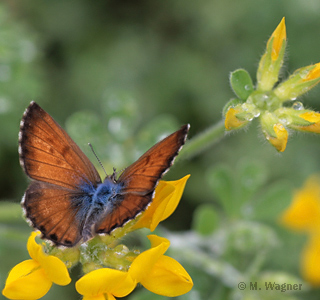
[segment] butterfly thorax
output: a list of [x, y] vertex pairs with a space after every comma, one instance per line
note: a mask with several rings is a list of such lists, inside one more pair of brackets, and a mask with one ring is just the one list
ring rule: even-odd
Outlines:
[[122, 185], [114, 181], [112, 177], [107, 176], [103, 182], [103, 183], [98, 184], [98, 185], [93, 196], [93, 205], [104, 205], [102, 206], [108, 205], [109, 202], [112, 202], [122, 189]]
[[123, 185], [114, 181], [112, 177], [107, 176], [104, 181], [104, 182], [99, 184], [92, 194], [90, 208], [87, 213], [84, 222], [82, 235], [84, 241], [90, 239], [93, 235], [93, 226], [103, 217], [104, 217], [113, 211], [113, 209], [121, 203], [122, 197], [120, 196]]

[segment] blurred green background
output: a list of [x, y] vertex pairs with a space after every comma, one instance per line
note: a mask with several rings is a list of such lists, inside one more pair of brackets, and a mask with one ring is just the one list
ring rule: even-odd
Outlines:
[[[18, 154], [18, 141], [19, 123], [25, 109], [31, 100], [36, 101], [62, 125], [101, 171], [87, 144], [91, 142], [109, 174], [114, 166], [119, 170], [131, 163], [161, 136], [172, 132], [185, 123], [191, 123], [190, 139], [221, 119], [221, 111], [225, 103], [234, 96], [229, 86], [228, 77], [230, 72], [242, 66], [255, 78], [255, 72], [267, 40], [284, 15], [286, 19], [288, 42], [286, 65], [282, 73], [284, 78], [299, 67], [320, 62], [320, 2], [316, 0], [249, 0], [235, 1], [202, 0], [196, 1], [178, 0], [174, 1], [118, 0], [109, 1], [69, 0], [45, 0], [23, 1], [8, 0], [0, 2], [0, 201], [19, 203], [28, 182], [19, 165]], [[215, 208], [213, 215], [217, 216], [220, 230], [226, 218], [218, 199], [224, 197], [212, 186], [223, 168], [232, 177], [235, 185], [239, 184], [243, 170], [252, 169], [250, 176], [261, 178], [250, 195], [245, 196], [253, 202], [277, 185], [283, 200], [276, 201], [265, 215], [259, 218], [259, 226], [266, 223], [272, 232], [268, 239], [281, 241], [270, 253], [262, 269], [285, 271], [299, 277], [299, 258], [305, 239], [282, 228], [277, 224], [277, 218], [288, 203], [292, 187], [300, 187], [307, 176], [320, 170], [319, 137], [311, 134], [292, 134], [285, 152], [279, 155], [264, 139], [256, 121], [249, 128], [229, 135], [193, 159], [181, 161], [166, 175], [165, 179], [177, 179], [188, 173], [192, 174], [176, 213], [163, 224], [170, 232], [177, 232], [177, 239], [182, 238], [187, 231], [191, 234], [184, 240], [192, 243], [191, 229], [216, 225], [200, 224], [197, 218], [206, 219], [201, 211], [205, 205]], [[16, 209], [7, 203], [2, 207], [0, 229], [0, 289], [4, 284], [7, 272], [17, 263], [28, 257], [25, 245], [30, 229]], [[195, 288], [182, 299], [243, 299], [219, 275], [213, 274], [192, 263], [192, 259], [185, 267], [194, 279]], [[57, 295], [65, 299], [79, 299], [73, 288], [56, 287], [43, 299], [56, 299]], [[319, 86], [303, 97], [304, 106], [320, 111]], [[318, 299], [320, 293], [316, 288], [293, 295], [276, 294], [277, 299], [296, 299]], [[127, 298], [132, 299], [158, 299], [158, 296], [140, 290]], [[252, 218], [239, 207], [238, 219], [246, 221]], [[240, 257], [234, 249], [229, 264]], [[268, 299], [259, 293], [254, 299]], [[245, 249], [246, 259], [250, 261], [249, 250]], [[215, 246], [219, 248], [219, 239], [213, 239]], [[233, 200], [236, 204], [238, 193], [234, 192]], [[179, 258], [179, 250], [172, 255]]]

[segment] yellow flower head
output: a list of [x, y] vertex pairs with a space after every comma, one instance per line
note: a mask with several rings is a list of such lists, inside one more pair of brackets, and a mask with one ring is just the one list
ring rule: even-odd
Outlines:
[[77, 281], [76, 286], [77, 291], [84, 296], [84, 300], [111, 299], [115, 297], [123, 297], [127, 295], [136, 287], [137, 283], [141, 283], [146, 288], [152, 292], [158, 294], [173, 297], [187, 293], [192, 288], [193, 284], [189, 275], [185, 270], [178, 262], [171, 258], [163, 255], [166, 251], [170, 244], [168, 240], [154, 235], [148, 236], [151, 243], [151, 248], [138, 255], [134, 260], [129, 268], [128, 272], [116, 270], [108, 268], [104, 268], [90, 272]]
[[5, 287], [1, 294], [10, 299], [22, 299], [29, 300], [38, 299], [44, 296], [49, 290], [53, 283], [60, 285], [68, 285], [71, 281], [67, 268], [61, 260], [54, 256], [45, 254], [43, 251], [42, 246], [36, 243], [35, 238], [40, 233], [32, 232], [28, 240], [27, 247], [31, 259], [24, 261], [15, 266], [10, 272], [6, 281]]
[[320, 114], [311, 110], [304, 109], [302, 103], [296, 101], [291, 108], [283, 103], [287, 101], [295, 101], [295, 99], [308, 91], [320, 82], [320, 63], [303, 67], [297, 70], [286, 80], [277, 84], [279, 80], [279, 73], [282, 66], [286, 45], [286, 32], [285, 19], [283, 18], [267, 42], [267, 46], [265, 52], [260, 60], [257, 72], [257, 83], [255, 87], [247, 71], [243, 69], [239, 69], [231, 73], [230, 78], [230, 84], [237, 97], [236, 99], [231, 99], [225, 106], [223, 113], [225, 117], [225, 130], [232, 130], [240, 128], [256, 118], [260, 119], [262, 129], [266, 138], [278, 151], [283, 152], [286, 148], [288, 137], [288, 128], [301, 131], [320, 133]]

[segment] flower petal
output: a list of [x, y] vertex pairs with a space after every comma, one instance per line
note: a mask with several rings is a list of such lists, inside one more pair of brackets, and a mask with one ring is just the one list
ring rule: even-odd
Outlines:
[[309, 122], [311, 122], [311, 124], [306, 126], [296, 126], [293, 128], [303, 131], [313, 132], [316, 133], [320, 133], [320, 113], [312, 111], [308, 111], [299, 115], [299, 117]]
[[91, 297], [109, 293], [118, 297], [123, 297], [129, 294], [135, 287], [137, 283], [127, 274], [129, 273], [113, 269], [107, 268], [103, 268], [101, 269], [95, 270], [85, 275], [76, 282], [76, 289], [80, 294]]
[[301, 264], [302, 272], [304, 279], [313, 285], [319, 287], [320, 285], [320, 275], [319, 271], [320, 267], [320, 238], [319, 233], [315, 235], [314, 235], [309, 242], [303, 252]]
[[155, 212], [158, 208], [159, 206], [165, 199], [170, 198], [170, 196], [174, 191], [174, 186], [170, 184], [165, 181], [160, 181], [158, 185], [155, 190], [155, 196], [153, 200], [141, 217], [132, 228], [137, 229], [145, 227], [146, 228], [150, 228], [151, 223], [152, 223]]
[[161, 256], [165, 253], [168, 248], [170, 244], [168, 240], [154, 235], [150, 235], [152, 236], [148, 236], [149, 239], [154, 246], [140, 254], [135, 258], [131, 265], [129, 269], [129, 273], [131, 277], [135, 279], [137, 282], [141, 282], [141, 280], [147, 276]]
[[274, 125], [274, 128], [273, 128], [276, 134], [276, 138], [270, 138], [269, 140], [272, 145], [280, 152], [282, 152], [285, 150], [287, 143], [288, 137], [288, 133], [284, 126], [282, 124], [278, 123]]
[[40, 263], [42, 267], [45, 271], [49, 279], [56, 284], [64, 286], [70, 284], [71, 280], [68, 270], [65, 264], [58, 258], [54, 256], [42, 253], [42, 255], [38, 257]]
[[274, 93], [281, 101], [294, 100], [301, 95], [307, 92], [320, 82], [320, 63], [317, 64], [306, 66], [298, 69], [286, 80], [282, 82], [274, 89]]
[[107, 296], [106, 300], [116, 300], [116, 299], [112, 294], [108, 293]]
[[261, 59], [259, 65], [257, 73], [257, 77], [258, 85], [257, 90], [264, 91], [270, 91], [274, 86], [278, 80], [279, 72], [283, 63], [283, 59], [286, 46], [286, 35], [285, 18], [283, 18], [269, 39], [267, 43], [266, 50]]
[[249, 122], [246, 120], [242, 120], [237, 117], [238, 114], [243, 112], [241, 106], [236, 106], [238, 107], [230, 107], [227, 112], [225, 116], [225, 126], [226, 130], [240, 129], [241, 128], [247, 124]]
[[147, 236], [151, 244], [151, 248], [157, 247], [158, 246], [162, 244], [166, 247], [166, 248], [165, 252], [169, 247], [170, 245], [170, 241], [167, 239], [163, 237], [160, 237], [156, 235], [149, 235]]
[[319, 230], [320, 226], [320, 185], [319, 187], [320, 179], [318, 176], [311, 176], [306, 182], [301, 190], [295, 192], [292, 203], [288, 209], [282, 214], [281, 221], [286, 226], [295, 230], [306, 230], [310, 232]]
[[266, 130], [268, 127], [263, 128], [265, 129], [264, 131], [266, 138], [279, 152], [283, 152], [286, 148], [288, 137], [288, 133], [284, 126], [280, 123], [277, 123], [272, 126], [273, 132], [271, 130], [268, 131]]
[[[178, 205], [183, 193], [186, 183], [190, 176], [191, 175], [187, 175], [185, 176], [179, 180], [173, 181], [168, 181], [167, 183], [173, 186], [174, 186], [174, 190], [172, 194], [168, 197], [159, 205], [159, 209], [158, 209], [155, 214], [159, 216], [158, 217], [154, 217], [154, 219], [151, 225], [152, 229], [151, 228], [152, 232], [158, 224], [160, 222], [166, 219], [174, 212]], [[160, 206], [162, 206], [162, 209], [160, 209]]]
[[314, 66], [303, 80], [304, 81], [308, 81], [315, 80], [313, 79], [319, 80], [320, 76], [320, 63], [315, 64]]
[[54, 256], [45, 254], [43, 251], [42, 246], [36, 243], [35, 238], [39, 235], [39, 231], [37, 232], [32, 232], [29, 238], [27, 243], [27, 247], [29, 254], [33, 259], [39, 263], [44, 270], [48, 278], [53, 282], [59, 285], [66, 285], [70, 283], [71, 279], [69, 275], [68, 270], [64, 263], [61, 260]]
[[268, 45], [270, 43], [273, 38], [273, 40], [272, 51], [271, 56], [274, 61], [278, 59], [279, 55], [280, 52], [283, 44], [286, 40], [286, 33], [285, 18], [283, 17], [281, 21], [277, 27], [268, 41]]
[[144, 213], [141, 217], [133, 227], [135, 229], [141, 228], [143, 227], [150, 228], [151, 232], [155, 230], [159, 223], [169, 217], [174, 211], [178, 205], [184, 190], [186, 182], [191, 175], [187, 175], [179, 180], [173, 181], [160, 181], [155, 191], [155, 196], [152, 202]]
[[185, 294], [190, 291], [193, 286], [193, 283], [191, 278], [184, 268], [177, 261], [170, 257], [166, 256], [161, 256], [160, 258], [154, 266], [152, 270], [141, 282], [144, 287], [154, 293], [165, 296], [170, 297], [174, 297]]
[[[82, 300], [106, 300], [106, 299], [105, 295], [103, 294], [99, 294], [101, 295], [93, 296], [88, 296], [84, 295]], [[107, 298], [109, 300], [115, 300], [115, 298], [111, 295], [114, 298]]]
[[36, 261], [31, 259], [22, 262], [15, 266], [10, 272], [7, 279], [5, 287], [1, 294], [10, 299], [18, 299], [31, 300], [38, 299], [42, 297], [48, 292], [52, 285], [52, 283], [46, 276], [44, 271]]
[[36, 261], [38, 261], [39, 252], [40, 253], [42, 253], [42, 249], [41, 245], [37, 244], [35, 240], [35, 238], [41, 233], [38, 231], [35, 231], [31, 232], [29, 239], [28, 237], [27, 245], [27, 249], [30, 256], [30, 257]]

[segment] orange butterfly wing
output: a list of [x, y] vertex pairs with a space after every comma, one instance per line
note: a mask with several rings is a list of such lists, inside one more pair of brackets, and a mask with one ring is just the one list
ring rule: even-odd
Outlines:
[[72, 246], [76, 244], [81, 240], [82, 236], [80, 229], [83, 228], [83, 222], [77, 220], [77, 214], [81, 208], [71, 204], [74, 199], [82, 197], [82, 193], [78, 193], [55, 185], [37, 181], [33, 181], [29, 186], [22, 200], [24, 205], [25, 213], [32, 225], [42, 232], [42, 237], [51, 240], [57, 245]]
[[30, 185], [26, 192], [22, 201], [22, 205], [25, 209], [26, 217], [31, 221], [33, 226], [41, 231], [44, 237], [51, 240], [55, 243], [60, 245], [71, 246], [75, 245], [81, 238], [83, 225], [81, 220], [76, 215], [79, 208], [79, 197], [84, 195], [81, 187], [96, 187], [101, 181], [99, 174], [86, 156], [61, 127], [35, 102], [31, 102], [24, 115], [20, 125], [19, 142], [19, 148], [20, 162], [26, 174], [31, 178], [35, 180]]
[[31, 102], [25, 113], [20, 125], [19, 142], [19, 146], [20, 162], [26, 174], [33, 179], [46, 182], [73, 189], [77, 189], [79, 183], [83, 182], [88, 184], [101, 182], [100, 176], [93, 165], [90, 161], [76, 144], [62, 128], [35, 102]]
[[184, 125], [181, 129], [175, 132], [152, 147], [135, 162], [124, 170], [117, 181], [117, 183], [123, 185], [123, 187], [119, 193], [118, 197], [121, 201], [117, 201], [114, 208], [103, 217], [102, 216], [101, 221], [96, 224], [95, 229], [96, 233], [109, 233], [114, 229], [118, 227], [123, 226], [125, 222], [135, 217], [139, 212], [144, 211], [152, 199], [155, 187], [160, 179], [171, 166], [175, 158], [185, 142], [190, 125]]

